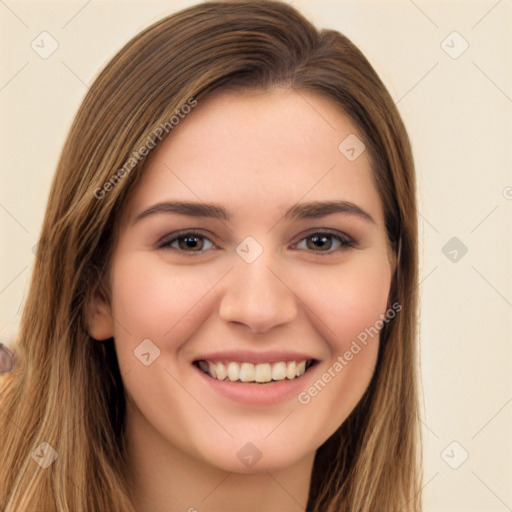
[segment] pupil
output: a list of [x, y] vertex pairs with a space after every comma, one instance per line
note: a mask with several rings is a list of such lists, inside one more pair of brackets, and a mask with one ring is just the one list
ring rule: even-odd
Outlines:
[[328, 242], [328, 237], [324, 236], [313, 236], [311, 239], [316, 247], [320, 248]]
[[183, 239], [187, 247], [193, 249], [198, 247], [197, 238], [198, 237], [184, 237], [184, 239]]

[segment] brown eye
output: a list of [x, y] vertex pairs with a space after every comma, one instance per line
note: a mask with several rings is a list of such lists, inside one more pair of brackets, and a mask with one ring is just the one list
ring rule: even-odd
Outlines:
[[314, 232], [300, 241], [295, 247], [299, 249], [305, 249], [318, 254], [330, 254], [355, 246], [356, 242], [342, 233], [337, 234], [328, 232]]
[[317, 249], [326, 250], [330, 249], [332, 245], [332, 238], [331, 240], [332, 235], [327, 236], [323, 235], [319, 236], [315, 235], [310, 237], [305, 240], [308, 240], [308, 248], [313, 250]]
[[177, 238], [180, 249], [185, 250], [200, 251], [204, 245], [201, 237], [195, 235], [191, 236], [184, 236]]
[[208, 238], [201, 234], [193, 232], [181, 232], [165, 239], [158, 245], [159, 248], [164, 249], [170, 249], [185, 253], [202, 253], [214, 247], [213, 244]]

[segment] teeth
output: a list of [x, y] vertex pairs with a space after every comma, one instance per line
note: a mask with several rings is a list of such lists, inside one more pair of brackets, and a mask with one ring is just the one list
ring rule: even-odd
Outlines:
[[227, 370], [227, 374], [230, 381], [235, 381], [239, 380], [240, 367], [238, 363], [232, 362], [231, 361], [228, 365]]
[[260, 383], [267, 383], [273, 381], [282, 381], [286, 379], [291, 380], [301, 376], [305, 373], [307, 366], [307, 360], [298, 362], [294, 361], [286, 362], [282, 361], [274, 363], [259, 363], [259, 364], [231, 362], [227, 363], [206, 361], [202, 360], [197, 363], [201, 370], [217, 380], [225, 380], [233, 382], [239, 381], [249, 383], [253, 382]]
[[255, 378], [255, 368], [253, 364], [247, 363], [242, 363], [240, 369], [239, 377], [242, 382], [253, 382]]
[[[214, 376], [219, 380], [225, 380], [227, 376], [227, 371], [225, 367], [222, 363], [216, 363], [218, 364], [211, 363], [215, 370], [216, 375]], [[211, 376], [214, 377], [213, 373], [210, 373]]]
[[286, 373], [286, 378], [291, 379], [295, 378], [297, 374], [296, 373], [296, 362], [293, 361], [293, 362], [288, 363]]
[[208, 370], [209, 374], [213, 377], [216, 378], [217, 375], [216, 366], [214, 363], [210, 362], [208, 362]]
[[272, 380], [271, 373], [271, 365], [267, 363], [263, 363], [255, 365], [255, 380], [256, 382], [261, 383], [269, 382]]
[[273, 380], [277, 381], [279, 380], [283, 380], [286, 378], [287, 366], [285, 362], [279, 362], [272, 365], [271, 375]]

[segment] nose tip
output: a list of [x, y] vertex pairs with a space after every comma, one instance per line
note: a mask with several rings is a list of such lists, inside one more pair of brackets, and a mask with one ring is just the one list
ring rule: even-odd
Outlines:
[[289, 323], [297, 316], [298, 311], [297, 302], [294, 294], [279, 275], [263, 261], [258, 261], [251, 264], [244, 263], [230, 273], [229, 282], [226, 284], [219, 308], [219, 315], [222, 320], [229, 323], [242, 324], [249, 328], [252, 333], [257, 334], [263, 333], [277, 326]]

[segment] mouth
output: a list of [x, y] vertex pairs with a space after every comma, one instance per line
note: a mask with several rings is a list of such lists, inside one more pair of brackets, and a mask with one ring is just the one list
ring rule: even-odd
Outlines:
[[314, 359], [310, 359], [283, 361], [253, 363], [245, 362], [222, 360], [214, 360], [200, 359], [193, 362], [197, 368], [209, 377], [215, 380], [234, 383], [247, 384], [267, 385], [275, 382], [292, 381], [299, 379], [318, 362]]

